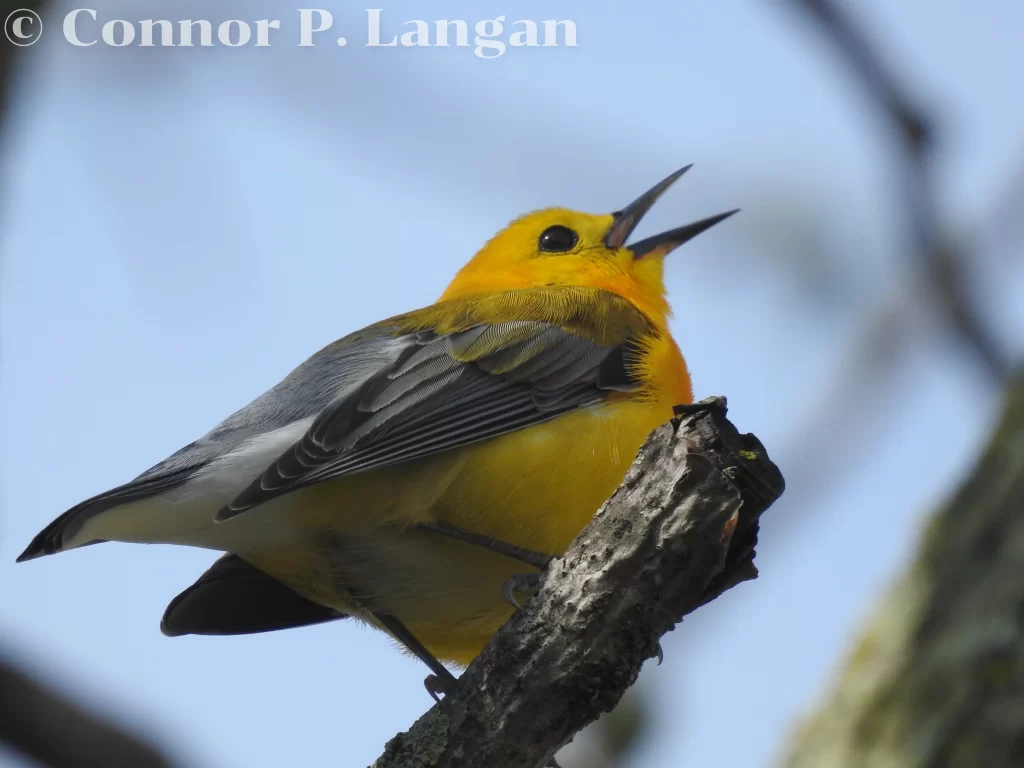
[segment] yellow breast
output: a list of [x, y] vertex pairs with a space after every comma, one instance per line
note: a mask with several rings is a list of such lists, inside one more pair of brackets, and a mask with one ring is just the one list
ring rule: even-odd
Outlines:
[[550, 554], [561, 554], [619, 483], [646, 437], [655, 427], [671, 418], [671, 408], [624, 398], [586, 408], [524, 431], [515, 432], [464, 450], [462, 470], [434, 505], [432, 512], [440, 521], [522, 547]]

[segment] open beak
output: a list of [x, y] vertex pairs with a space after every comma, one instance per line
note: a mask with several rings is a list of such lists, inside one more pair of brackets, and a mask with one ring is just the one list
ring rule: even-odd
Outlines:
[[[607, 247], [615, 249], [622, 248], [642, 218], [666, 190], [693, 166], [687, 165], [667, 177], [620, 211], [613, 214], [614, 220], [603, 241]], [[628, 246], [636, 260], [653, 253], [663, 256], [723, 220], [736, 213], [740, 209], [735, 209], [650, 237]]]

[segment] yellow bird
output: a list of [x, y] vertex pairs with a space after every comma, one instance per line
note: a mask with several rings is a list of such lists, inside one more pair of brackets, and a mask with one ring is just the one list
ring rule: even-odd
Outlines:
[[673, 405], [692, 402], [690, 376], [667, 324], [669, 313], [662, 265], [666, 254], [736, 211], [731, 211], [628, 245], [627, 239], [649, 207], [690, 166], [686, 166], [616, 213], [599, 216], [557, 208], [524, 215], [495, 236], [461, 269], [436, 304], [371, 325], [326, 347], [261, 396], [200, 438], [126, 484], [92, 497], [63, 514], [33, 539], [19, 561], [103, 541], [176, 543], [228, 552], [167, 608], [161, 627], [166, 634], [238, 634], [296, 627], [352, 615], [385, 631], [431, 667], [433, 690], [449, 690], [454, 677], [438, 660], [467, 665], [512, 613], [507, 587], [563, 551], [619, 483], [648, 433], [671, 417]]

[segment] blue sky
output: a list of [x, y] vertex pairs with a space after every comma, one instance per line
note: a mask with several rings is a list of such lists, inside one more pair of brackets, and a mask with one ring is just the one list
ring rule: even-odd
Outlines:
[[[144, 731], [193, 766], [366, 765], [428, 706], [420, 664], [397, 653], [385, 636], [351, 623], [243, 638], [163, 638], [157, 626], [166, 603], [214, 560], [209, 552], [160, 546], [102, 545], [16, 566], [13, 559], [40, 528], [73, 503], [133, 477], [265, 390], [323, 344], [377, 319], [432, 302], [458, 267], [496, 230], [525, 210], [554, 204], [607, 213], [685, 162], [696, 165], [644, 221], [640, 236], [736, 206], [745, 212], [674, 254], [667, 275], [678, 337], [699, 395], [727, 394], [735, 424], [758, 435], [792, 479], [787, 496], [764, 520], [758, 560], [762, 575], [693, 615], [664, 640], [666, 663], [643, 673], [657, 703], [655, 736], [635, 761], [646, 766], [766, 766], [793, 723], [827, 681], [851, 631], [912, 550], [924, 515], [957, 484], [996, 413], [982, 381], [922, 325], [888, 386], [830, 405], [881, 431], [868, 442], [830, 435], [835, 454], [811, 468], [785, 465], [807, 438], [809, 414], [837, 377], [866, 311], [907, 284], [892, 152], [882, 125], [823, 41], [782, 2], [516, 3], [514, 8], [486, 0], [383, 5], [387, 19], [569, 18], [577, 23], [579, 48], [516, 50], [486, 62], [461, 49], [294, 48], [188, 50], [73, 48], [56, 34], [65, 6], [53, 7], [42, 43], [29, 50], [4, 149], [1, 314], [0, 636], [5, 650], [81, 701]], [[850, 4], [941, 124], [938, 170], [942, 211], [956, 227], [983, 227], [995, 197], [1024, 159], [1024, 100], [1018, 99], [1024, 5], [1003, 0], [976, 14], [960, 1]], [[1024, 337], [1024, 282], [1019, 257], [980, 253], [984, 305], [1009, 345]], [[107, 3], [100, 18], [298, 18], [290, 6], [233, 2], [203, 3]], [[335, 24], [360, 27], [364, 13], [338, 6]]]

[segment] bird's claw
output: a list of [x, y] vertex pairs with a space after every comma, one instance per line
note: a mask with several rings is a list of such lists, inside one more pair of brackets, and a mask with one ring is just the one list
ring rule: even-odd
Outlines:
[[441, 697], [450, 695], [454, 692], [454, 688], [449, 680], [444, 680], [436, 674], [430, 674], [424, 680], [424, 686], [429, 694], [437, 703], [441, 703]]
[[524, 606], [516, 599], [515, 592], [532, 593], [536, 591], [540, 584], [541, 578], [541, 574], [521, 574], [512, 577], [507, 580], [503, 586], [502, 591], [506, 600], [518, 610], [521, 610]]
[[660, 641], [657, 645], [657, 665], [659, 666], [663, 664], [664, 658], [664, 653]]

